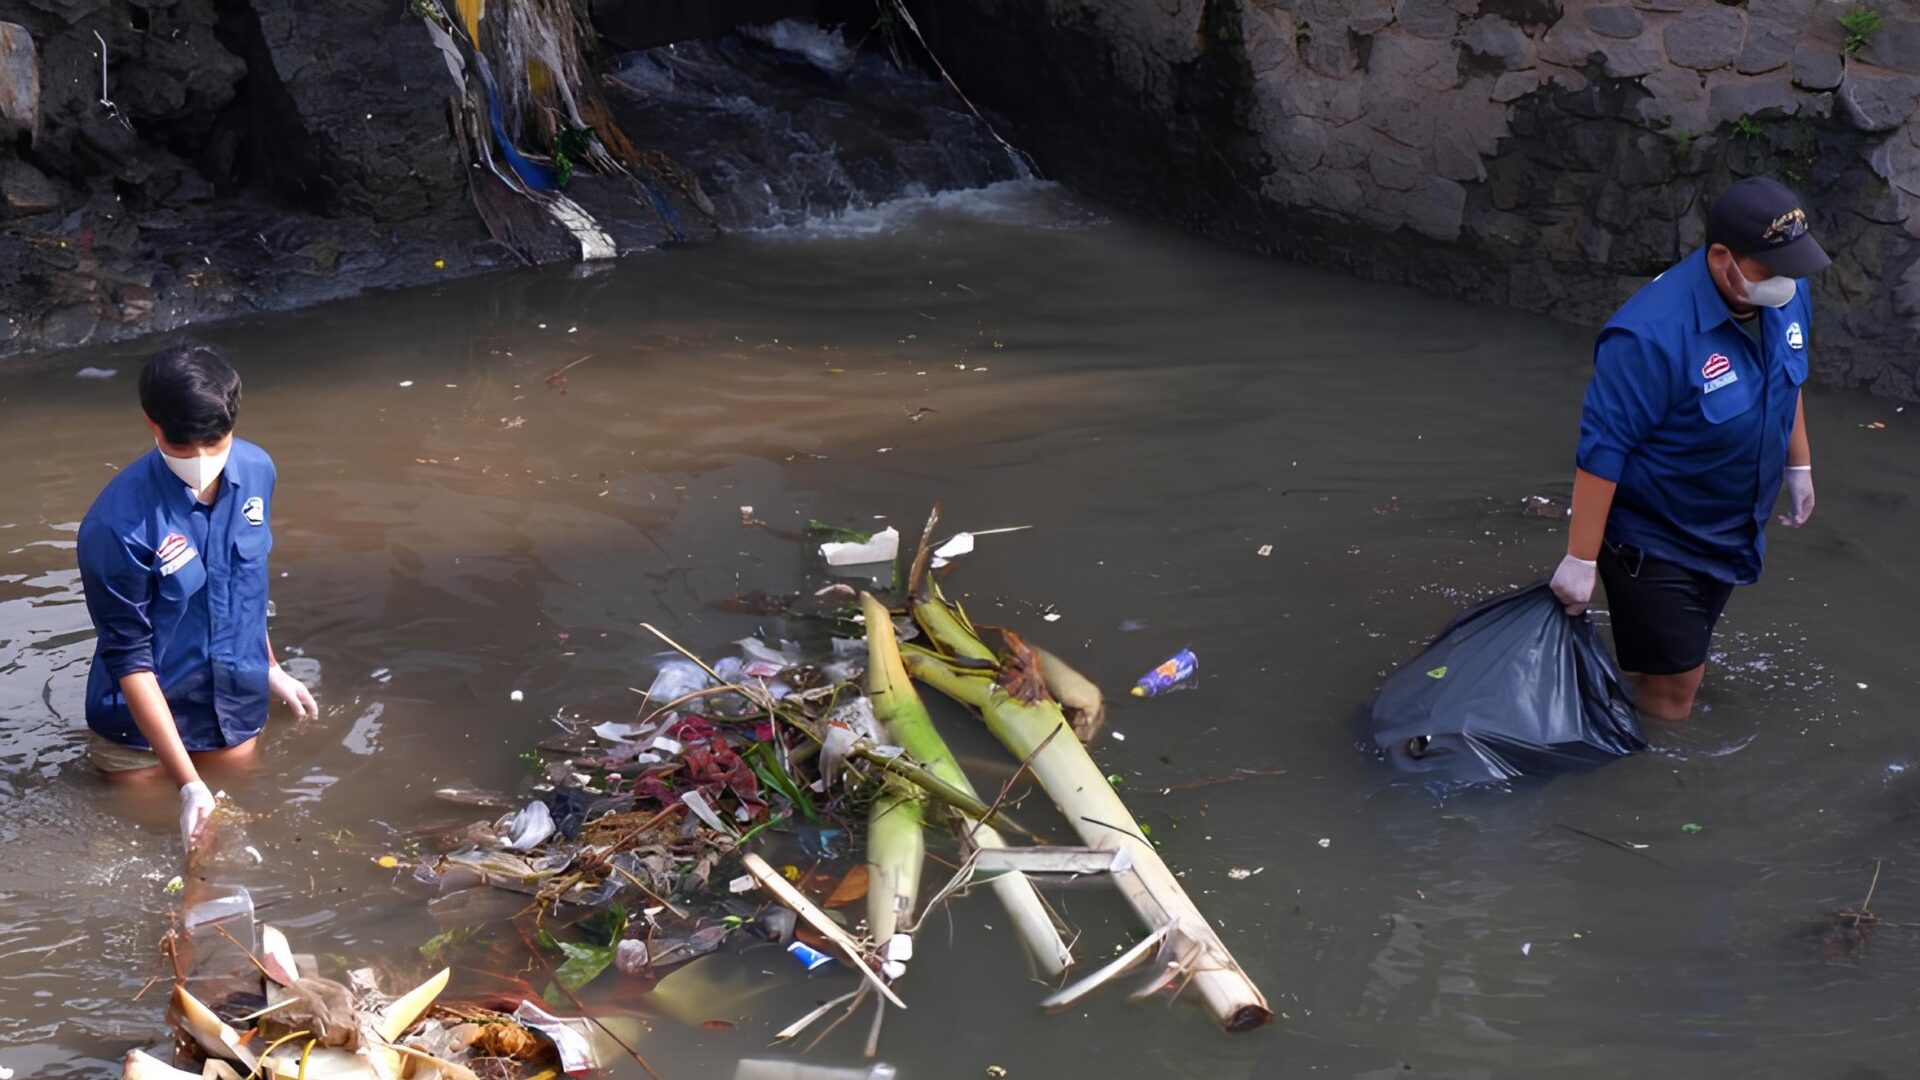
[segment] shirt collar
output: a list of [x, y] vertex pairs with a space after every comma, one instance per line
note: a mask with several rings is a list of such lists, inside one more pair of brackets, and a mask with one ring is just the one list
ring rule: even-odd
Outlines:
[[1688, 272], [1694, 277], [1693, 296], [1697, 330], [1704, 333], [1734, 319], [1732, 313], [1711, 277], [1704, 247], [1695, 251], [1687, 260]]

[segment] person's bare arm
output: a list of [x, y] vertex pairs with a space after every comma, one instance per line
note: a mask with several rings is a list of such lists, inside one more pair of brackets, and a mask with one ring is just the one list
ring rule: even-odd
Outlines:
[[184, 747], [169, 706], [154, 674], [150, 671], [137, 671], [124, 676], [119, 683], [132, 718], [175, 786], [183, 787], [199, 780], [197, 771]]
[[1604, 538], [1606, 524], [1617, 484], [1583, 470], [1576, 470], [1571, 509], [1567, 554], [1588, 562], [1596, 561]]

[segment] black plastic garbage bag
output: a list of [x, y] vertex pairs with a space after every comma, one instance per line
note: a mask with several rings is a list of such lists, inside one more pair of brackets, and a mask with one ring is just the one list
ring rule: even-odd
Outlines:
[[1646, 748], [1631, 697], [1611, 656], [1600, 642], [1590, 615], [1569, 618], [1545, 581], [1478, 605], [1454, 619], [1416, 659], [1387, 678], [1369, 713], [1373, 744], [1399, 769], [1462, 782], [1546, 776], [1587, 769]]

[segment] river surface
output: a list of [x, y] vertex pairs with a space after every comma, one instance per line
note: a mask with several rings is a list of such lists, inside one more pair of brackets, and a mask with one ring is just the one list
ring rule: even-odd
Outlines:
[[[1201, 656], [1200, 689], [1147, 702], [1120, 696], [1096, 753], [1277, 1011], [1270, 1029], [1224, 1037], [1187, 1001], [1131, 1007], [1113, 990], [1051, 1017], [988, 896], [957, 901], [949, 927], [926, 935], [880, 1046], [903, 1080], [1063, 1077], [1871, 1077], [1909, 1075], [1919, 1050], [1920, 886], [1911, 685], [1920, 440], [1895, 406], [1846, 392], [1808, 394], [1821, 503], [1806, 530], [1777, 533], [1766, 580], [1734, 598], [1694, 723], [1652, 733], [1654, 752], [1543, 785], [1442, 796], [1405, 784], [1357, 748], [1357, 716], [1382, 678], [1463, 604], [1545, 574], [1563, 549], [1561, 521], [1522, 513], [1529, 495], [1565, 496], [1589, 332], [1244, 255], [1084, 205], [1050, 186], [1014, 181], [581, 271], [526, 272], [378, 297], [201, 334], [231, 351], [247, 382], [241, 430], [278, 460], [273, 639], [319, 669], [320, 720], [271, 723], [257, 770], [221, 783], [255, 818], [256, 904], [303, 949], [353, 963], [406, 956], [440, 928], [416, 886], [373, 862], [423, 826], [478, 816], [433, 799], [443, 785], [517, 789], [556, 712], [626, 720], [656, 650], [643, 619], [698, 649], [719, 649], [763, 621], [708, 606], [733, 593], [798, 589], [806, 563], [796, 545], [741, 520], [888, 522], [911, 534], [936, 499], [955, 527], [1034, 526], [984, 540], [949, 579], [975, 611], [1065, 653], [1113, 694], [1181, 645]], [[146, 995], [178, 860], [172, 795], [110, 796], [83, 762], [81, 696], [92, 642], [72, 558], [76, 523], [112, 472], [147, 448], [133, 389], [137, 348], [32, 358], [0, 373], [0, 1063], [21, 1077], [98, 1076], [163, 1030], [159, 995]], [[787, 956], [761, 949], [734, 961], [749, 990], [727, 1031], [657, 1020], [639, 1047], [668, 1078], [724, 1077], [812, 1003], [852, 987], [843, 968], [806, 978]], [[1082, 889], [1064, 897], [1086, 957], [1108, 956], [1132, 928], [1112, 897]], [[1886, 922], [1863, 951], [1822, 943], [1822, 914], [1861, 903], [1882, 859], [1871, 907]], [[1005, 757], [944, 704], [937, 715], [964, 757]], [[866, 1024], [854, 1022], [808, 1060], [853, 1065]], [[1238, 768], [1286, 769], [1284, 776], [1192, 787]], [[561, 393], [545, 377], [574, 360]]]

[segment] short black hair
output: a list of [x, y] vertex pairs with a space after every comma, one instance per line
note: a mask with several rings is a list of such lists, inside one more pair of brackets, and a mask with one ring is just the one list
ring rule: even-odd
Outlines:
[[220, 440], [233, 431], [241, 397], [241, 378], [218, 350], [204, 345], [181, 345], [151, 356], [143, 365], [139, 379], [139, 394], [143, 410], [160, 428], [166, 442], [177, 445], [202, 445]]

